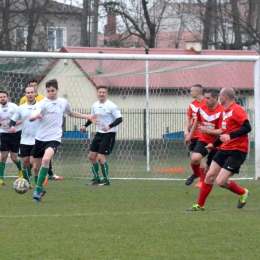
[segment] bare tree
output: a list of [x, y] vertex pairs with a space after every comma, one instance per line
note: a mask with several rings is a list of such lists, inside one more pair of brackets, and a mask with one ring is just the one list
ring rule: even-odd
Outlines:
[[142, 42], [141, 45], [146, 46], [150, 48], [155, 48], [156, 44], [156, 36], [160, 29], [161, 24], [167, 6], [170, 0], [151, 1], [143, 0], [140, 1], [136, 0], [129, 1], [119, 1], [115, 2], [109, 1], [105, 1], [103, 4], [108, 13], [113, 6], [113, 12], [119, 16], [122, 21], [124, 25], [124, 30], [121, 34], [121, 38], [126, 39], [132, 36], [141, 39]]

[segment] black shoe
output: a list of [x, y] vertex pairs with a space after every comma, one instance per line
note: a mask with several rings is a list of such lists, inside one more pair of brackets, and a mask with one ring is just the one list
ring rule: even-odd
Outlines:
[[198, 176], [196, 176], [193, 174], [191, 175], [186, 179], [185, 184], [186, 185], [188, 186], [192, 184], [196, 178], [200, 177]]
[[44, 189], [43, 188], [41, 192], [40, 193], [41, 198], [42, 197], [46, 194], [46, 190]]
[[98, 180], [92, 179], [91, 182], [90, 182], [85, 185], [90, 186], [96, 186], [102, 183], [100, 180]]

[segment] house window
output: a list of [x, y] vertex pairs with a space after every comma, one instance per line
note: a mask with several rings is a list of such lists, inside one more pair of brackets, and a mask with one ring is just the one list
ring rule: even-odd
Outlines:
[[26, 50], [27, 42], [28, 29], [26, 28], [18, 28], [16, 29], [15, 30], [15, 37], [16, 49], [19, 50]]
[[67, 35], [67, 29], [64, 27], [48, 27], [48, 33], [47, 31], [48, 39], [48, 51], [59, 51], [62, 46], [66, 45]]

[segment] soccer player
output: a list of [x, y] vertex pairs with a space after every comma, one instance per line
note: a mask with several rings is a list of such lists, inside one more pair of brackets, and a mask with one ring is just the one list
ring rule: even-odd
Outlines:
[[18, 123], [17, 128], [17, 133], [9, 133], [9, 125], [11, 118], [18, 108], [16, 104], [8, 101], [8, 94], [6, 91], [0, 90], [0, 123], [1, 143], [1, 149], [0, 172], [0, 185], [5, 185], [4, 178], [5, 180], [5, 174], [6, 162], [8, 157], [9, 151], [11, 159], [16, 165], [18, 169], [18, 177], [23, 178], [21, 161], [18, 156], [19, 147], [20, 143], [21, 135], [21, 130], [22, 128], [21, 121], [17, 122]]
[[[203, 94], [203, 89], [201, 85], [200, 84], [196, 84], [191, 87], [190, 92], [190, 96], [195, 99], [190, 103], [190, 105], [189, 106], [185, 124], [184, 135], [185, 139], [188, 135], [190, 130], [191, 129], [196, 118], [199, 107], [206, 105], [205, 100]], [[188, 146], [188, 150], [190, 153], [190, 159], [191, 157], [198, 140], [200, 134], [198, 130], [196, 130], [193, 135]], [[205, 176], [205, 164], [203, 158], [200, 162], [200, 177], [199, 182], [194, 186], [199, 187], [200, 187], [203, 180]], [[191, 183], [189, 177], [185, 182], [186, 185], [191, 185], [193, 181]]]
[[206, 105], [200, 107], [197, 113], [197, 117], [194, 122], [193, 126], [189, 134], [185, 140], [186, 146], [192, 138], [194, 132], [198, 129], [200, 133], [198, 140], [191, 157], [191, 166], [194, 173], [186, 180], [186, 185], [192, 184], [194, 180], [200, 176], [200, 162], [204, 157], [208, 155], [205, 169], [206, 173], [217, 150], [212, 150], [209, 154], [207, 149], [205, 148], [207, 144], [214, 142], [221, 133], [222, 112], [226, 109], [218, 103], [218, 91], [214, 89], [208, 89], [205, 94]]
[[58, 97], [58, 83], [56, 79], [53, 79], [46, 82], [47, 97], [40, 101], [36, 103], [36, 108], [29, 119], [32, 122], [36, 120], [40, 121], [38, 130], [37, 130], [35, 138], [35, 148], [33, 156], [34, 158], [34, 166], [39, 172], [36, 188], [33, 195], [34, 202], [40, 202], [43, 195], [44, 195], [45, 191], [42, 186], [47, 174], [49, 169], [49, 165], [50, 161], [55, 154], [61, 142], [63, 117], [67, 115], [72, 117], [86, 119], [90, 120], [97, 125], [98, 121], [94, 117], [96, 115], [90, 115], [82, 114], [78, 112], [72, 110], [67, 100]]
[[245, 161], [248, 151], [248, 133], [252, 130], [247, 116], [245, 110], [235, 102], [235, 91], [231, 88], [223, 88], [220, 93], [220, 103], [227, 109], [223, 112], [222, 133], [218, 139], [213, 143], [208, 144], [206, 147], [209, 151], [220, 145], [222, 145], [214, 157], [201, 188], [197, 203], [187, 210], [190, 211], [204, 211], [204, 205], [208, 196], [212, 189], [214, 181], [216, 180], [217, 185], [221, 187], [229, 190], [239, 196], [237, 207], [240, 210], [246, 203], [248, 198], [249, 192], [248, 190], [240, 186], [234, 181], [229, 179], [235, 174], [238, 174], [241, 166]]
[[[97, 131], [91, 145], [90, 149], [89, 158], [91, 163], [92, 171], [94, 177], [91, 182], [86, 185], [94, 185], [103, 186], [110, 185], [108, 169], [108, 164], [106, 160], [107, 155], [111, 154], [115, 143], [115, 139], [116, 135], [117, 127], [122, 121], [122, 116], [118, 108], [114, 103], [107, 99], [108, 95], [108, 91], [106, 87], [98, 87], [97, 93], [99, 101], [93, 104], [91, 111], [91, 113], [96, 114], [100, 125], [97, 126]], [[85, 125], [80, 128], [80, 131], [84, 131], [92, 122], [88, 120]], [[100, 164], [103, 177], [102, 182], [99, 175], [99, 164]]]
[[[34, 87], [36, 93], [35, 100], [38, 102], [44, 98], [44, 96], [43, 95], [38, 93], [38, 83], [37, 79], [31, 79], [28, 84], [28, 86]], [[47, 184], [48, 179], [50, 180], [63, 180], [63, 178], [62, 177], [57, 175], [53, 173], [52, 167], [52, 163], [50, 160], [50, 165], [48, 174], [48, 178], [47, 177], [45, 181]], [[25, 104], [27, 101], [27, 97], [26, 95], [22, 97], [20, 101], [20, 105]]]
[[[35, 98], [36, 94], [34, 87], [27, 86], [25, 90], [25, 94], [27, 102], [22, 105], [18, 107], [10, 122], [10, 132], [15, 133], [17, 129], [15, 125], [19, 119], [22, 119], [22, 132], [20, 144], [20, 156], [22, 159], [22, 168], [23, 178], [27, 180], [31, 186], [31, 181], [30, 183], [31, 175], [31, 165], [33, 165], [33, 156], [35, 141], [35, 135], [39, 126], [39, 120], [32, 122], [29, 121], [29, 118], [35, 108], [36, 102]], [[37, 184], [38, 172], [34, 172], [35, 183]]]

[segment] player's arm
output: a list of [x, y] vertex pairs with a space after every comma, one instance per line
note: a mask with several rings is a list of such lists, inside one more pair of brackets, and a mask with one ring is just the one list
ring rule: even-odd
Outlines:
[[189, 133], [189, 129], [191, 124], [191, 119], [193, 119], [189, 116], [187, 116], [186, 118], [184, 132], [185, 139], [187, 137]]
[[209, 129], [203, 126], [199, 125], [198, 128], [200, 133], [205, 134], [213, 135], [214, 136], [218, 136], [222, 133], [222, 129], [221, 128], [217, 129]]
[[105, 131], [107, 131], [112, 128], [120, 124], [120, 122], [121, 124], [123, 120], [122, 117], [117, 117], [119, 118], [116, 118], [114, 122], [108, 125], [103, 126], [102, 130]]
[[86, 119], [90, 120], [92, 123], [97, 124], [98, 124], [98, 122], [95, 117], [97, 115], [93, 114], [89, 115], [80, 113], [75, 111], [72, 111], [72, 113], [68, 114], [71, 118], [72, 117]]
[[198, 119], [195, 119], [195, 120], [190, 131], [186, 137], [184, 143], [186, 145], [188, 145], [190, 142], [195, 132], [198, 127], [199, 123], [198, 124]]
[[232, 132], [228, 134], [224, 134], [220, 136], [220, 140], [223, 142], [226, 142], [232, 139], [248, 134], [251, 130], [251, 126], [248, 120], [246, 119], [243, 123], [241, 127], [241, 128], [236, 131]]
[[81, 132], [84, 132], [87, 127], [92, 124], [92, 121], [88, 120], [85, 124], [84, 126], [83, 124], [82, 128], [81, 126], [79, 130]]

